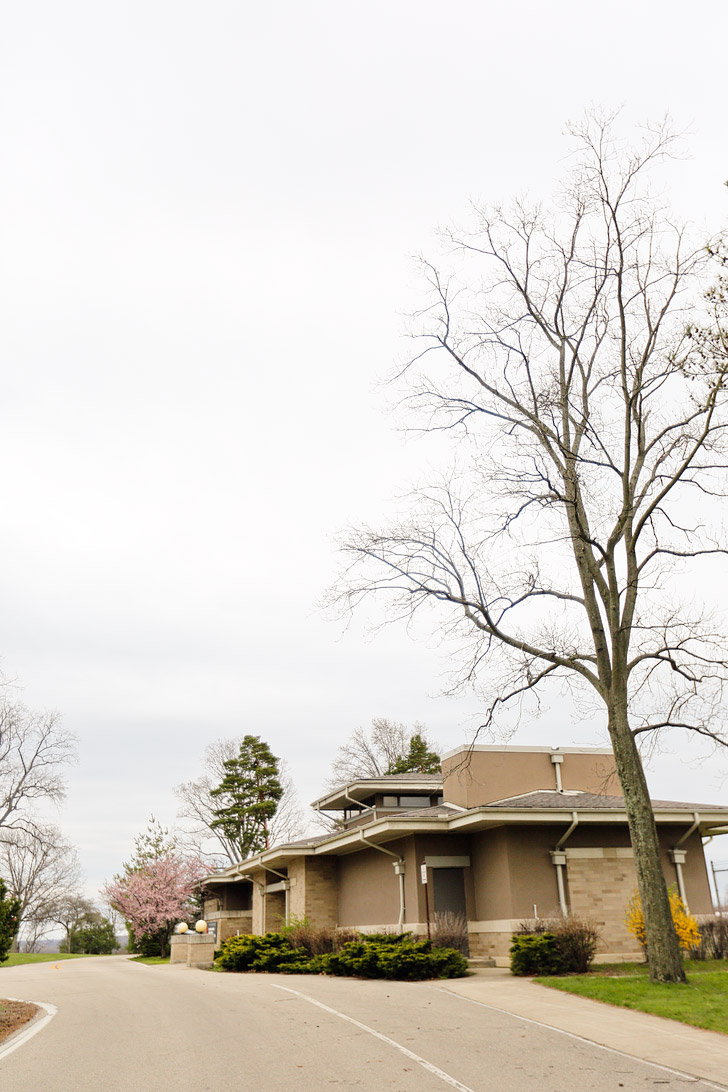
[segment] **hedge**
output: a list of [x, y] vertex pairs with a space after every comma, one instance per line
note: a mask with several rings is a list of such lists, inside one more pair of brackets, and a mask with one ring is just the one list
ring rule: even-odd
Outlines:
[[312, 956], [302, 947], [293, 947], [285, 934], [269, 933], [262, 935], [244, 935], [231, 938], [223, 946], [216, 961], [223, 970], [238, 972], [271, 972], [320, 974], [413, 981], [464, 976], [468, 969], [467, 960], [454, 949], [434, 948], [429, 940], [419, 940], [408, 934], [363, 936], [343, 944], [339, 950]]

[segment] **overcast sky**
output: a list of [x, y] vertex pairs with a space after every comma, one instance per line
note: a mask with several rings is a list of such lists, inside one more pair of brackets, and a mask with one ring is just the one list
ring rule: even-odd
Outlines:
[[[712, 232], [726, 225], [725, 2], [604, 4], [406, 0], [254, 4], [247, 2], [28, 2], [6, 8], [0, 49], [1, 112], [0, 157], [2, 395], [0, 425], [3, 474], [0, 657], [5, 676], [22, 681], [28, 705], [59, 709], [81, 745], [60, 824], [79, 848], [91, 891], [117, 870], [152, 811], [165, 824], [174, 821], [173, 785], [197, 775], [206, 743], [241, 732], [260, 734], [286, 761], [305, 803], [317, 795], [339, 742], [374, 716], [424, 722], [446, 748], [465, 740], [479, 704], [440, 696], [448, 650], [392, 627], [367, 640], [363, 617], [345, 633], [317, 608], [337, 566], [335, 533], [358, 519], [377, 523], [397, 510], [396, 497], [440, 462], [438, 445], [404, 438], [382, 379], [405, 353], [403, 315], [422, 299], [411, 255], [435, 252], [437, 227], [467, 220], [470, 202], [549, 191], [569, 149], [563, 130], [591, 104], [625, 108], [625, 126], [671, 112], [691, 154], [664, 178], [678, 211]], [[650, 781], [657, 796], [726, 801], [726, 785], [712, 767], [678, 751], [656, 763]], [[602, 743], [601, 724], [577, 725], [563, 706], [521, 729], [515, 743]]]

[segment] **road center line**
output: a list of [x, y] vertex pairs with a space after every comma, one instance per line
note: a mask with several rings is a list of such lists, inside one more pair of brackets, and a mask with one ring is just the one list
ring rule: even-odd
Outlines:
[[459, 1092], [473, 1092], [473, 1090], [439, 1068], [395, 1041], [367, 1025], [305, 994], [288, 987], [273, 984], [273, 988], [279, 989], [294, 995], [339, 1018], [346, 1021], [399, 1051], [411, 1060], [415, 1062]]

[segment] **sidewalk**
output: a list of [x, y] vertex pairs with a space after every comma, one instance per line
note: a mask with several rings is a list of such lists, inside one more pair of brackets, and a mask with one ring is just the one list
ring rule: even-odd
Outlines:
[[506, 968], [478, 969], [471, 978], [446, 980], [441, 987], [471, 1001], [515, 1015], [682, 1073], [716, 1082], [722, 1088], [728, 1088], [728, 1036], [654, 1016], [616, 1007], [547, 988], [528, 979], [513, 977]]

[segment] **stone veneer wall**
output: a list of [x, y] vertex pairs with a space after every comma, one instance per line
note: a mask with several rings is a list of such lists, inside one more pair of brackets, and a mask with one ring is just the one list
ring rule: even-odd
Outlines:
[[227, 939], [238, 934], [249, 934], [252, 930], [252, 911], [231, 911], [221, 910], [213, 912], [205, 913], [205, 921], [218, 923], [218, 931], [217, 940], [219, 946]]
[[599, 950], [614, 953], [641, 953], [641, 946], [628, 931], [624, 923], [628, 903], [637, 886], [636, 874], [631, 849], [567, 849], [567, 872], [570, 908], [573, 914], [596, 921], [601, 934]]
[[512, 939], [513, 930], [506, 932], [469, 932], [469, 946], [471, 958], [485, 958], [508, 957]]
[[188, 966], [195, 967], [211, 967], [214, 961], [215, 943], [214, 937], [208, 934], [197, 934], [193, 932], [182, 934], [174, 934], [170, 940], [170, 963], [184, 963]]
[[296, 859], [290, 863], [288, 873], [291, 884], [289, 895], [289, 914], [291, 918], [306, 918], [313, 927], [337, 927], [338, 921], [337, 858], [322, 857], [318, 858], [309, 857]]

